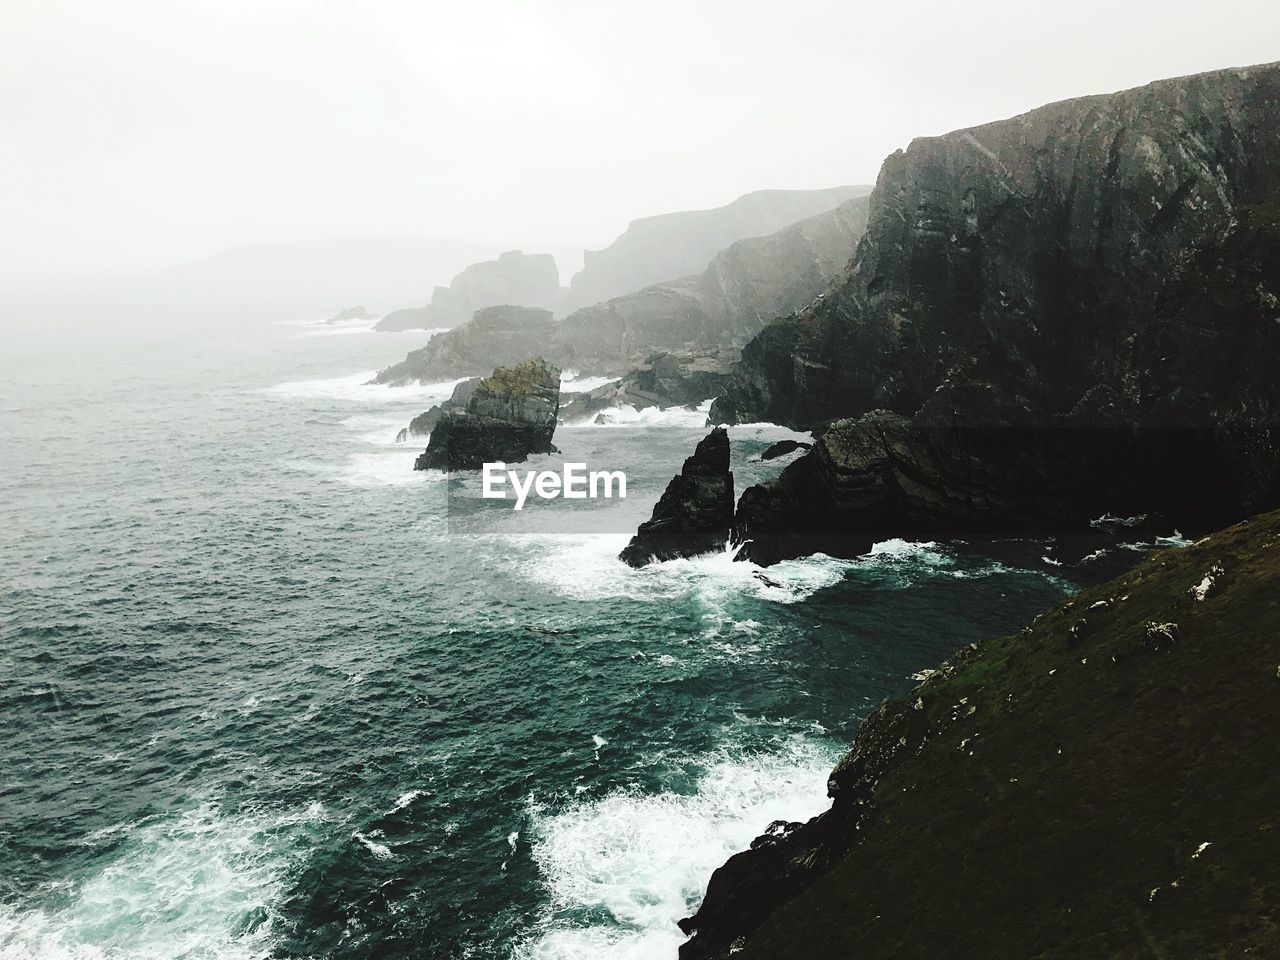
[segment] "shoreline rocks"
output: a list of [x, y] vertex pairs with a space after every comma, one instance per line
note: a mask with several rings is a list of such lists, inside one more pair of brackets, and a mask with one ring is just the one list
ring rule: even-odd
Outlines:
[[693, 454], [685, 460], [680, 474], [672, 479], [654, 508], [651, 518], [640, 525], [636, 534], [620, 554], [620, 559], [633, 567], [641, 567], [649, 563], [721, 551], [731, 535], [734, 497], [733, 475], [730, 471], [730, 448], [727, 430], [718, 426], [699, 442]]
[[559, 403], [559, 369], [546, 363], [541, 357], [512, 367], [499, 368], [475, 385], [463, 411], [444, 411], [431, 432], [428, 447], [415, 461], [414, 470], [477, 470], [486, 462], [517, 463], [534, 454], [556, 452], [552, 442], [556, 426]]

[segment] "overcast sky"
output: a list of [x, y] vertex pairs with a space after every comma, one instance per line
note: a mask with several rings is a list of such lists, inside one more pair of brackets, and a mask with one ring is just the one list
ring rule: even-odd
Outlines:
[[0, 163], [0, 281], [62, 271], [104, 271], [187, 260], [239, 242], [366, 235], [500, 239], [573, 246], [605, 244], [637, 215], [718, 205], [752, 189], [872, 182], [883, 157], [912, 138], [1009, 115], [1063, 97], [1124, 88], [1160, 77], [1280, 58], [1280, 13], [1274, 0], [1034, 3], [787, 0], [465, 0], [410, 2], [327, 0], [0, 0]]

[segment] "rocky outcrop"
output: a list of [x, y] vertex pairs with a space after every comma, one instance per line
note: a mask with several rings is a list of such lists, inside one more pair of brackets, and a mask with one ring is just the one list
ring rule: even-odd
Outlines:
[[426, 437], [432, 432], [445, 413], [461, 413], [466, 410], [468, 402], [483, 378], [476, 377], [460, 381], [454, 388], [450, 397], [440, 404], [435, 405], [412, 419], [407, 427], [397, 433], [396, 442], [403, 442], [411, 438]]
[[722, 207], [707, 210], [672, 213], [635, 220], [607, 249], [584, 251], [584, 268], [571, 279], [569, 292], [570, 310], [626, 295], [653, 284], [702, 272], [717, 254], [739, 240], [769, 235], [801, 220], [830, 211], [842, 202], [869, 193], [869, 187], [847, 186], [812, 191], [770, 190], [749, 193]]
[[643, 365], [651, 354], [661, 351], [676, 354], [735, 353], [773, 316], [812, 301], [845, 267], [866, 225], [867, 199], [852, 199], [825, 213], [794, 224], [773, 235], [741, 241], [720, 252], [700, 275], [652, 285], [634, 293], [576, 311], [559, 322], [531, 323], [519, 319], [526, 315], [510, 314], [511, 321], [496, 329], [490, 314], [436, 336], [428, 346], [378, 375], [377, 383], [433, 382], [477, 373], [539, 353], [566, 368], [620, 374]]
[[327, 324], [334, 324], [347, 321], [356, 320], [369, 320], [373, 318], [368, 312], [365, 307], [361, 305], [357, 305], [343, 309], [323, 322]]
[[760, 455], [761, 461], [768, 461], [782, 457], [801, 449], [810, 449], [812, 444], [791, 439], [785, 439], [776, 442], [767, 447]]
[[[1263, 733], [1280, 723], [1277, 670], [1280, 659], [1280, 513], [1270, 513], [1214, 534], [1190, 547], [1160, 551], [1117, 579], [1093, 588], [1037, 618], [1019, 634], [964, 648], [909, 693], [872, 711], [828, 781], [831, 809], [805, 824], [776, 824], [712, 875], [700, 907], [680, 926], [693, 937], [680, 950], [681, 960], [809, 960], [816, 957], [1148, 957], [1249, 956], [1273, 953], [1276, 925], [1267, 905], [1280, 889], [1280, 866], [1264, 836], [1280, 802], [1280, 743]], [[1224, 586], [1202, 599], [1187, 592], [1207, 570]]]
[[715, 428], [697, 446], [693, 455], [685, 460], [680, 474], [673, 478], [654, 508], [651, 519], [641, 524], [637, 533], [619, 556], [624, 561], [635, 568], [649, 563], [723, 550], [729, 538], [733, 516], [734, 487], [730, 464], [730, 448], [727, 432], [722, 428]]
[[840, 421], [775, 485], [745, 492], [737, 521], [743, 536], [771, 540], [748, 548], [746, 555], [766, 559], [808, 548], [788, 537], [861, 540], [880, 534], [1029, 531], [1080, 523], [1103, 512], [1158, 510], [1183, 529], [1218, 524], [1280, 501], [1280, 293], [1273, 266], [1280, 261], [1280, 65], [1271, 65], [1164, 81], [1121, 93], [1066, 101], [1009, 120], [918, 141], [886, 160], [871, 200], [870, 223], [850, 270], [822, 299], [767, 327], [745, 349], [726, 393], [712, 408], [712, 422], [768, 420], [810, 430]]
[[561, 294], [558, 269], [551, 254], [525, 254], [521, 251], [503, 252], [496, 260], [472, 264], [455, 276], [448, 287], [436, 286], [430, 304], [425, 307], [394, 311], [376, 324], [376, 329], [386, 331], [420, 327], [428, 329], [454, 327], [471, 319], [476, 310], [499, 305], [514, 305], [554, 310], [559, 307]]
[[718, 396], [727, 380], [731, 359], [722, 354], [675, 355], [667, 353], [651, 355], [642, 365], [620, 379], [583, 393], [575, 395], [561, 407], [561, 419], [565, 422], [579, 421], [591, 418], [604, 410], [622, 406], [630, 406], [640, 409], [651, 407], [663, 408], [695, 405]]
[[478, 310], [470, 321], [454, 329], [432, 337], [425, 346], [409, 353], [403, 361], [379, 372], [373, 382], [384, 384], [403, 384], [415, 382], [437, 382], [475, 375], [479, 372], [522, 362], [532, 356], [546, 355], [544, 348], [552, 342], [556, 325], [550, 310], [504, 305]]
[[486, 462], [518, 463], [533, 454], [554, 452], [553, 439], [559, 403], [559, 369], [538, 358], [512, 367], [498, 369], [474, 387], [464, 411], [444, 411], [431, 431], [428, 448], [415, 460], [415, 469], [465, 470], [478, 469]]

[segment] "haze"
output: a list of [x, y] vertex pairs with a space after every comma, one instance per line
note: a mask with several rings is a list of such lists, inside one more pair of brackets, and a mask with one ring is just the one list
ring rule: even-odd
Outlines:
[[1269, 0], [1221, 0], [1208, 18], [1203, 2], [960, 3], [863, 4], [823, 0], [609, 3], [587, 0], [434, 3], [276, 0], [43, 2], [5, 3], [0, 75], [4, 208], [0, 223], [0, 285], [144, 269], [196, 258], [245, 242], [365, 236], [448, 238], [566, 251], [607, 244], [637, 215], [718, 205], [752, 189], [873, 182], [883, 157], [918, 136], [1003, 117], [1060, 98], [1122, 88], [1165, 76], [1272, 60], [1280, 49], [1280, 20]]

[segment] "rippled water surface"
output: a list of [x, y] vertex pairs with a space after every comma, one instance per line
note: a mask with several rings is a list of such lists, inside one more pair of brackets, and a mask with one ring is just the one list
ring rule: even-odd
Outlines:
[[[363, 381], [425, 337], [286, 324], [189, 334], [27, 338], [0, 358], [0, 631], [0, 958], [198, 958], [299, 957], [672, 958], [682, 938], [673, 922], [693, 908], [712, 869], [778, 818], [802, 819], [823, 809], [826, 774], [866, 711], [965, 642], [1010, 629], [1072, 588], [1030, 548], [996, 560], [937, 545], [889, 542], [858, 562], [816, 558], [773, 567], [765, 580], [726, 554], [631, 571], [614, 558], [625, 536], [456, 536], [445, 521], [446, 481], [409, 469], [422, 444], [394, 444], [396, 430], [452, 387], [372, 388]], [[699, 415], [620, 415], [626, 429], [585, 427], [569, 439], [599, 459], [638, 464], [644, 494], [613, 505], [609, 529], [631, 528], [681, 461]], [[780, 469], [749, 458], [786, 431], [748, 427], [731, 432], [739, 486]]]

